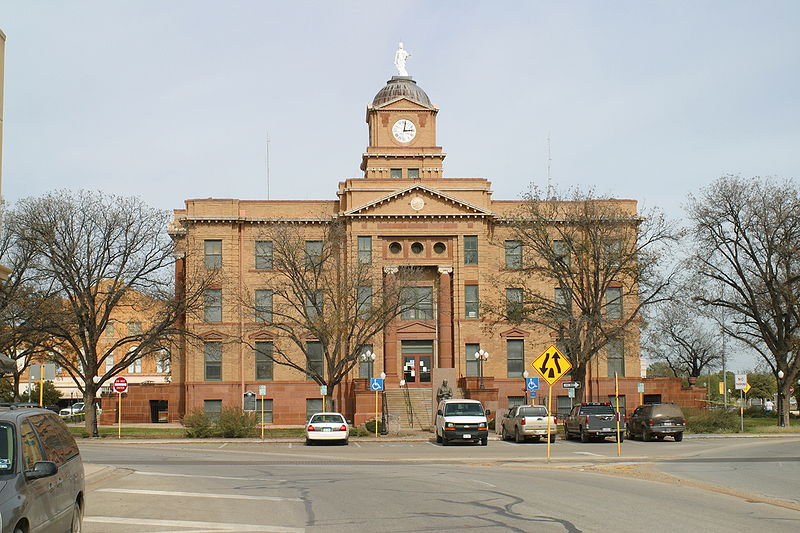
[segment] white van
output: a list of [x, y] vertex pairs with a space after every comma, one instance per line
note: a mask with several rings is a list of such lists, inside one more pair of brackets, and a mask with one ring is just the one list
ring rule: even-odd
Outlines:
[[436, 419], [436, 442], [446, 446], [451, 442], [474, 442], [486, 446], [488, 442], [488, 430], [487, 419], [488, 411], [484, 410], [479, 400], [459, 399], [450, 399], [439, 402]]

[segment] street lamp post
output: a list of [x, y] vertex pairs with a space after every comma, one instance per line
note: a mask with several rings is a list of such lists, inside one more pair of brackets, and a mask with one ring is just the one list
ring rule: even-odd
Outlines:
[[529, 394], [527, 386], [527, 378], [529, 377], [529, 373], [526, 369], [523, 373], [524, 384], [523, 389], [525, 393], [525, 403], [528, 404], [529, 402], [528, 394]]
[[[374, 363], [377, 355], [370, 350], [368, 350], [360, 355], [360, 360], [363, 362], [367, 362]], [[375, 390], [375, 432], [376, 438], [379, 434], [378, 427], [378, 392], [379, 391]], [[374, 367], [372, 363], [369, 370], [370, 376], [374, 375]]]
[[381, 372], [380, 377], [384, 385], [382, 391], [382, 412], [381, 410], [382, 425], [380, 433], [382, 435], [388, 435], [388, 430], [385, 413], [388, 415], [386, 412], [386, 399], [385, 394], [386, 388], [385, 384], [386, 376], [386, 372]]
[[781, 370], [777, 371], [778, 382], [777, 380], [778, 396], [778, 417], [779, 421], [778, 425], [783, 428], [785, 425], [783, 413], [784, 406], [783, 405], [782, 383], [785, 373]]
[[478, 350], [480, 351], [475, 352], [474, 357], [478, 361], [479, 365], [479, 371], [480, 381], [479, 388], [484, 390], [484, 381], [483, 370], [484, 362], [488, 360], [490, 354], [482, 349]]

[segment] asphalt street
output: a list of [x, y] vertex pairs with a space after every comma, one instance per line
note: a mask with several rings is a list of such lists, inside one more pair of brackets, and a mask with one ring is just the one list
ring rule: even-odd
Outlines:
[[[686, 439], [682, 443], [625, 441], [620, 459], [613, 443], [558, 442], [552, 447], [552, 461], [546, 462], [546, 444], [491, 441], [489, 446], [441, 446], [431, 442], [354, 441], [348, 446], [303, 446], [298, 443], [218, 442], [184, 441], [180, 443], [81, 441], [83, 458], [91, 472], [84, 530], [88, 533], [126, 533], [248, 531], [445, 531], [638, 532], [665, 528], [688, 531], [729, 532], [733, 523], [738, 529], [776, 532], [800, 530], [800, 510], [795, 489], [788, 499], [776, 499], [788, 484], [770, 492], [770, 481], [791, 475], [796, 480], [800, 439]], [[686, 485], [660, 478], [658, 470], [687, 479]], [[779, 454], [780, 461], [764, 462], [767, 453]], [[758, 464], [777, 466], [759, 472]], [[714, 483], [711, 491], [702, 483]]]

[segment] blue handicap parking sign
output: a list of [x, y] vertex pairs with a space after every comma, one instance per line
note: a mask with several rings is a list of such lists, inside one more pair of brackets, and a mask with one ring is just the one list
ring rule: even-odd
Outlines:
[[526, 389], [530, 391], [539, 389], [539, 378], [537, 377], [528, 377], [530, 378], [526, 378]]
[[371, 378], [370, 381], [370, 390], [373, 391], [383, 391], [384, 389], [384, 380], [380, 378]]
[[534, 388], [533, 390], [530, 390], [530, 395], [531, 399], [533, 399], [537, 397], [537, 392]]

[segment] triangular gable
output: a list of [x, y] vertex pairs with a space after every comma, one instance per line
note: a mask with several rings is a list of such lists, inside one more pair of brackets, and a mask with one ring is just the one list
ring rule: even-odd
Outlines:
[[[468, 215], [481, 217], [486, 216], [493, 216], [493, 212], [422, 184], [416, 184], [403, 188], [371, 202], [343, 212], [343, 216], [358, 217], [365, 217], [395, 215], [436, 216]], [[402, 209], [395, 212], [381, 208], [416, 194], [424, 198], [435, 200], [433, 204], [416, 211], [407, 205], [403, 205]], [[445, 205], [448, 209], [442, 209]]]
[[436, 330], [435, 326], [423, 321], [414, 321], [399, 327], [396, 329], [398, 336], [403, 335], [412, 334], [416, 335], [421, 334], [428, 334], [432, 333], [435, 334]]
[[376, 109], [407, 109], [411, 108], [423, 110], [427, 110], [436, 109], [432, 106], [428, 106], [412, 99], [406, 95], [402, 95], [379, 105], [373, 106]]
[[520, 328], [515, 327], [504, 331], [500, 333], [500, 337], [529, 337], [530, 333], [527, 331]]
[[270, 341], [274, 339], [274, 335], [268, 332], [264, 331], [258, 331], [249, 335], [249, 339], [254, 341], [265, 340]]
[[226, 335], [216, 330], [212, 330], [201, 334], [199, 336], [202, 340], [207, 341], [220, 341], [226, 339], [227, 337]]

